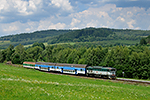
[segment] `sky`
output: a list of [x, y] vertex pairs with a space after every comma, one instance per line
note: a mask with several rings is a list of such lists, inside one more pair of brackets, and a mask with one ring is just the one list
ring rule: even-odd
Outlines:
[[90, 27], [94, 27], [99, 28], [103, 27], [107, 28], [124, 29], [150, 30], [150, 0], [0, 0], [0, 37], [3, 36], [24, 33], [30, 33], [36, 31], [54, 29], [80, 29]]

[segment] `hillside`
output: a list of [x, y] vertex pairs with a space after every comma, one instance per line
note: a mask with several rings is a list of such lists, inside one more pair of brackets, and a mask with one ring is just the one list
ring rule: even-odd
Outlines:
[[15, 35], [11, 35], [0, 37], [0, 48], [6, 48], [11, 44], [15, 46], [20, 44], [25, 45], [32, 44], [36, 42], [46, 42], [51, 39], [52, 39], [52, 37], [62, 34], [72, 31], [70, 30], [44, 30], [42, 31], [38, 31], [31, 33], [24, 33]]
[[115, 100], [149, 100], [150, 98], [150, 86], [143, 86], [139, 84], [130, 84], [118, 82], [114, 82], [110, 80], [106, 80], [92, 79], [94, 78], [89, 79], [66, 75], [65, 74], [61, 75], [46, 73], [31, 69], [27, 69], [20, 67], [15, 67], [3, 64], [0, 63], [0, 87], [1, 85], [0, 92], [0, 99], [3, 100], [17, 100], [15, 99], [21, 100], [25, 99], [30, 100], [40, 99], [41, 100], [70, 100], [100, 100], [108, 100], [106, 99]]
[[17, 42], [26, 41], [39, 39], [47, 37], [51, 37], [59, 35], [65, 33], [69, 32], [71, 30], [44, 30], [42, 31], [38, 31], [31, 33], [24, 33], [15, 35], [11, 35], [5, 36], [0, 38], [0, 41], [4, 41], [7, 40], [8, 42], [8, 40], [12, 42]]
[[102, 28], [101, 28], [88, 28], [84, 29], [78, 30], [71, 32], [70, 32], [60, 35], [56, 37], [52, 40], [49, 41], [50, 44], [64, 42], [88, 42], [101, 41], [105, 41], [118, 40], [119, 43], [121, 41], [119, 40], [134, 41], [138, 41], [137, 43], [139, 42], [141, 38], [146, 36], [150, 35], [150, 31], [134, 30], [125, 29], [127, 30], [120, 29], [116, 29]]
[[53, 45], [53, 43], [68, 42], [87, 42], [100, 41], [107, 40], [107, 38], [109, 35], [113, 35], [114, 34], [111, 30], [102, 28], [87, 28], [85, 29], [84, 29], [73, 31], [63, 34], [60, 35], [56, 37], [51, 41], [48, 43], [52, 43]]
[[46, 42], [49, 44], [64, 43], [73, 42], [78, 44], [76, 45], [84, 44], [82, 45], [86, 45], [88, 43], [97, 45], [98, 44], [103, 46], [110, 45], [134, 45], [140, 42], [141, 38], [145, 37], [149, 35], [150, 35], [150, 31], [142, 30], [121, 29], [119, 29], [101, 28], [84, 28], [86, 29], [70, 30], [50, 30], [38, 31], [31, 33], [24, 33], [15, 35], [11, 35], [2, 37], [0, 37], [0, 48], [6, 48], [11, 44], [15, 46], [19, 44], [25, 45], [32, 44], [35, 42]]

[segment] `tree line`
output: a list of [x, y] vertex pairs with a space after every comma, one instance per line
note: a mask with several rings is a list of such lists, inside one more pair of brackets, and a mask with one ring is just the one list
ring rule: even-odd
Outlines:
[[[38, 31], [30, 33], [24, 33], [15, 35], [11, 35], [0, 37], [0, 49], [5, 49], [11, 44], [15, 46], [19, 45], [20, 44], [25, 45], [32, 44], [36, 42], [47, 42], [48, 44], [65, 43], [72, 42], [76, 43], [83, 42], [81, 43], [90, 42], [95, 43], [100, 42], [102, 46], [110, 45], [110, 43], [108, 42], [112, 41], [111, 43], [112, 45], [116, 45], [120, 43], [124, 45], [134, 45], [140, 41], [142, 37], [148, 36], [150, 33], [150, 31], [144, 30], [137, 30], [123, 29], [119, 29], [101, 28], [94, 28], [90, 27], [90, 28], [79, 29], [75, 30], [54, 30], [46, 30]], [[2, 43], [6, 41], [9, 41], [5, 43]], [[144, 40], [143, 43], [145, 43], [145, 40], [143, 39]], [[123, 42], [120, 42], [121, 41]], [[117, 42], [119, 43], [116, 43]]]
[[12, 63], [17, 64], [15, 63], [21, 64], [25, 61], [30, 61], [35, 62], [39, 61], [44, 62], [66, 63], [83, 64], [87, 64], [90, 66], [100, 66], [113, 67], [117, 69], [117, 75], [118, 77], [122, 77], [122, 72], [125, 72], [124, 76], [130, 78], [146, 79], [150, 79], [150, 51], [148, 47], [146, 46], [138, 45], [132, 46], [126, 47], [128, 46], [116, 46], [110, 47], [94, 46], [88, 47], [84, 46], [76, 48], [75, 48], [71, 45], [65, 45], [67, 46], [59, 45], [49, 45], [45, 47], [43, 43], [34, 43], [31, 47], [27, 48], [24, 48], [24, 46], [20, 44], [14, 48], [11, 44], [7, 49], [0, 51], [0, 62], [12, 61]]

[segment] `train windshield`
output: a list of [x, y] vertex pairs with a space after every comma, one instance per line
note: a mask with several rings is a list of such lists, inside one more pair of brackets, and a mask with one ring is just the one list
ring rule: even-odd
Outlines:
[[116, 71], [116, 69], [111, 69], [111, 71]]

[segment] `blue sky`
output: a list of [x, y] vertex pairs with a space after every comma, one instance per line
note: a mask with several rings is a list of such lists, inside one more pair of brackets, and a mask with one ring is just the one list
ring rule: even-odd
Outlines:
[[79, 29], [89, 27], [103, 27], [119, 29], [131, 29], [150, 30], [150, 0], [0, 0], [0, 36], [11, 35], [9, 34], [29, 33], [35, 31], [53, 29]]

